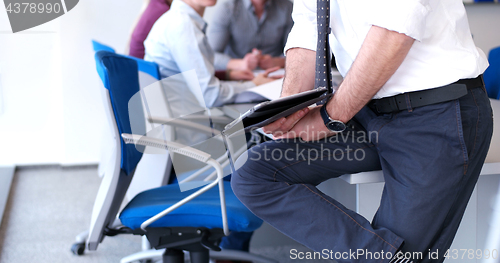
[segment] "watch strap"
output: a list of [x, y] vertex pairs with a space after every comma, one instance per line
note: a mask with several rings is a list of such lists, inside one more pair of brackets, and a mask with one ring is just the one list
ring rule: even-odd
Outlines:
[[327, 103], [323, 104], [323, 105], [320, 110], [320, 114], [322, 118], [325, 125], [325, 126], [329, 127], [326, 125], [331, 121], [332, 121], [328, 114], [327, 109], [326, 111], [326, 107]]
[[328, 114], [326, 107], [326, 103], [321, 107], [320, 112], [320, 114], [327, 129], [333, 132], [342, 132], [346, 129], [347, 125], [341, 121], [331, 119], [329, 115]]

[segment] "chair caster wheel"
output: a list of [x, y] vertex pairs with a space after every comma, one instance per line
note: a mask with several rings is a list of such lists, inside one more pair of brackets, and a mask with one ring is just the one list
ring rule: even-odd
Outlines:
[[73, 254], [78, 255], [83, 255], [85, 250], [85, 243], [76, 243], [72, 245], [71, 250]]

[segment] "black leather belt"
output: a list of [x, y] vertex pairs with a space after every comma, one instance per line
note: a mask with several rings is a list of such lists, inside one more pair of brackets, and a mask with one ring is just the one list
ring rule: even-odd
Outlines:
[[467, 94], [467, 89], [471, 89], [481, 87], [484, 85], [482, 75], [479, 75], [478, 77], [470, 79], [461, 79], [454, 83], [436, 88], [400, 94], [394, 96], [371, 100], [367, 105], [369, 108], [378, 113], [389, 113], [401, 111], [438, 103], [454, 100], [459, 98]]

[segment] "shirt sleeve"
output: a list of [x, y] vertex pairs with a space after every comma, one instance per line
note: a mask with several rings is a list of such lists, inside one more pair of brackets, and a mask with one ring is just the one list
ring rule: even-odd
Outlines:
[[230, 21], [232, 9], [229, 4], [231, 3], [227, 1], [216, 6], [214, 12], [211, 17], [211, 21], [209, 21], [209, 25], [207, 29], [207, 38], [210, 45], [213, 49], [215, 53], [214, 62], [216, 70], [224, 70], [227, 68], [227, 64], [231, 58], [229, 55], [224, 54], [225, 47], [228, 45], [230, 37]]
[[223, 70], [227, 69], [227, 65], [232, 58], [228, 55], [222, 52], [215, 52], [214, 57], [214, 65], [217, 70]]
[[[201, 91], [207, 107], [211, 107], [216, 99], [219, 92], [219, 88], [216, 84], [214, 75], [215, 71], [212, 63], [207, 56], [204, 44], [204, 39], [203, 34], [189, 18], [179, 16], [175, 26], [170, 27], [175, 29], [165, 34], [169, 40], [167, 42], [170, 46], [171, 55], [178, 67], [180, 72], [186, 72], [194, 69], [200, 85]], [[192, 91], [195, 95], [200, 91]]]
[[[368, 23], [374, 25], [385, 28], [389, 30], [405, 34], [413, 38], [418, 41], [422, 40], [425, 34], [426, 22], [430, 9], [429, 0], [407, 0], [403, 1], [397, 0], [385, 0], [383, 1], [365, 1], [366, 5], [364, 9]], [[352, 6], [352, 10], [357, 7]], [[357, 8], [359, 11], [359, 6]]]
[[287, 41], [284, 51], [285, 55], [288, 49], [293, 48], [303, 48], [315, 51], [317, 46], [317, 38], [316, 5], [316, 0], [295, 0], [293, 5], [292, 18], [294, 23], [289, 35]]

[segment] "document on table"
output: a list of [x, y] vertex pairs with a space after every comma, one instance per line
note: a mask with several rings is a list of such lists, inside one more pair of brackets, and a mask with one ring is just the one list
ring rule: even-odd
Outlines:
[[249, 89], [242, 93], [255, 93], [269, 100], [279, 99], [283, 82], [283, 78], [268, 82], [268, 83], [257, 86], [253, 88]]
[[[273, 72], [272, 72], [268, 75], [269, 77], [280, 76], [284, 76], [285, 72], [284, 68], [282, 68], [277, 70]], [[258, 69], [260, 70], [255, 70], [253, 71], [254, 75], [255, 76], [256, 76], [261, 73], [263, 73], [266, 71], [264, 70]]]

